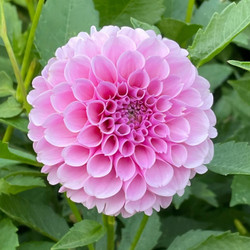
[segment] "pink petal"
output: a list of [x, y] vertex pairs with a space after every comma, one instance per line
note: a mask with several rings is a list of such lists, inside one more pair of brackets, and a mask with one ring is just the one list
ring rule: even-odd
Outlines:
[[157, 80], [152, 80], [149, 84], [147, 88], [147, 91], [149, 95], [152, 95], [157, 96], [161, 94], [163, 89], [163, 83], [161, 81]]
[[105, 81], [109, 82], [114, 83], [117, 81], [117, 72], [115, 67], [113, 63], [107, 58], [103, 56], [97, 56], [93, 58], [92, 63], [92, 67], [95, 77], [101, 81]]
[[115, 165], [116, 174], [121, 180], [126, 181], [133, 177], [133, 176], [135, 173], [136, 169], [135, 164], [131, 157], [123, 157], [121, 156], [117, 158], [114, 165]]
[[155, 153], [152, 148], [149, 147], [144, 145], [137, 145], [135, 146], [134, 157], [136, 162], [142, 169], [145, 168], [150, 168], [154, 163], [156, 159]]
[[193, 88], [189, 88], [189, 89], [182, 91], [176, 98], [177, 100], [182, 102], [189, 106], [194, 107], [200, 107], [203, 103], [203, 102], [201, 98], [200, 94], [197, 90]]
[[46, 165], [53, 165], [59, 163], [63, 161], [63, 159], [61, 155], [62, 151], [62, 148], [59, 148], [54, 146], [49, 143], [44, 139], [41, 139], [36, 145], [36, 147], [34, 148], [37, 153], [37, 161], [42, 163]]
[[145, 193], [147, 189], [147, 187], [146, 183], [144, 179], [141, 175], [137, 174], [129, 183], [125, 183], [127, 184], [125, 188], [125, 194], [126, 200], [135, 201], [141, 199]]
[[106, 136], [102, 142], [101, 149], [102, 147], [102, 153], [103, 151], [104, 155], [110, 155], [110, 156], [115, 154], [117, 151], [119, 147], [119, 141], [117, 137], [118, 136], [111, 134], [113, 135], [110, 135]]
[[99, 125], [99, 127], [102, 133], [106, 134], [110, 134], [114, 132], [115, 128], [115, 122], [113, 118], [111, 117], [104, 117], [106, 118], [102, 119]]
[[94, 85], [93, 84], [90, 80], [84, 79], [78, 79], [75, 84], [74, 84], [72, 88], [73, 92], [74, 95], [76, 99], [82, 102], [84, 102], [90, 100], [94, 97], [95, 89]]
[[29, 116], [31, 120], [36, 126], [40, 126], [46, 121], [48, 117], [54, 113], [55, 113], [55, 111], [52, 106], [50, 101], [51, 91], [47, 91], [40, 95], [33, 103], [34, 109], [32, 109]]
[[168, 146], [167, 145], [166, 141], [162, 140], [164, 139], [156, 138], [151, 138], [149, 139], [150, 145], [157, 153], [166, 153], [167, 151]]
[[106, 103], [105, 109], [105, 113], [109, 115], [110, 114], [116, 113], [115, 112], [117, 107], [117, 103], [116, 102], [112, 100], [108, 100]]
[[74, 101], [75, 101], [75, 98], [72, 92], [71, 87], [69, 84], [65, 83], [62, 83], [58, 85], [53, 89], [53, 93], [51, 96], [51, 103], [54, 109], [59, 112], [63, 112], [68, 105]]
[[49, 67], [48, 74], [48, 80], [51, 85], [54, 86], [60, 83], [65, 82], [66, 82], [66, 80], [64, 76], [64, 72], [66, 64], [66, 61], [56, 61]]
[[82, 166], [87, 163], [88, 159], [89, 159], [90, 153], [89, 149], [81, 146], [79, 145], [74, 145], [66, 147], [62, 152], [62, 155], [66, 164], [70, 165], [75, 167]]
[[166, 138], [167, 136], [168, 134], [169, 136], [169, 130], [168, 126], [164, 123], [159, 123], [159, 124], [152, 126], [150, 130], [151, 130], [152, 137], [153, 136], [161, 138]]
[[134, 42], [128, 37], [121, 35], [119, 36], [115, 36], [110, 38], [104, 45], [102, 50], [102, 54], [110, 59], [115, 65], [117, 60], [123, 52], [128, 51], [132, 51], [136, 49], [136, 46]]
[[135, 88], [146, 88], [148, 85], [150, 81], [149, 77], [145, 70], [137, 70], [130, 74], [130, 75], [128, 79], [128, 83], [130, 87]]
[[63, 183], [64, 187], [69, 188], [75, 190], [79, 189], [83, 187], [85, 183], [88, 178], [88, 176], [86, 172], [85, 167], [72, 167], [66, 164], [62, 164], [58, 169], [57, 172], [58, 178], [59, 178], [61, 183]]
[[169, 97], [165, 95], [163, 95], [159, 97], [156, 102], [155, 106], [157, 111], [160, 112], [165, 112], [171, 108], [172, 104], [169, 100]]
[[169, 48], [161, 41], [156, 38], [147, 38], [149, 39], [145, 39], [139, 46], [137, 50], [143, 54], [146, 58], [151, 56], [155, 56], [166, 57], [169, 53]]
[[121, 182], [120, 178], [116, 178], [115, 173], [115, 171], [113, 170], [107, 175], [103, 177], [98, 178], [90, 177], [87, 181], [85, 185], [85, 190], [88, 195], [94, 196], [97, 198], [103, 199], [106, 198], [113, 196], [118, 193], [121, 189], [122, 185], [122, 180]]
[[121, 140], [120, 142], [119, 149], [120, 153], [125, 157], [130, 156], [134, 153], [135, 146], [134, 145], [131, 141], [127, 140]]
[[38, 141], [43, 138], [44, 132], [44, 128], [42, 126], [38, 126], [34, 125], [30, 120], [30, 122], [28, 126], [29, 131], [28, 134], [29, 139], [33, 141]]
[[119, 83], [118, 82], [117, 90], [117, 94], [120, 98], [121, 97], [127, 96], [128, 92], [128, 88], [127, 83], [123, 82]]
[[152, 207], [156, 200], [156, 199], [155, 195], [148, 191], [147, 191], [141, 199], [134, 201], [128, 201], [125, 206], [126, 211], [132, 214], [135, 214], [133, 213], [144, 211]]
[[153, 187], [159, 187], [164, 186], [168, 184], [172, 178], [174, 173], [172, 166], [166, 162], [158, 159], [157, 158], [154, 164], [150, 169], [146, 169], [144, 176], [147, 183], [149, 185]]
[[110, 173], [110, 172], [112, 168], [112, 159], [108, 156], [103, 155], [105, 154], [97, 153], [99, 154], [95, 154], [88, 160], [87, 165], [87, 171], [89, 175], [96, 178], [105, 176]]
[[96, 91], [99, 97], [105, 100], [112, 99], [115, 97], [117, 90], [115, 85], [111, 83], [107, 82], [100, 82], [96, 88]]
[[167, 124], [170, 130], [170, 132], [169, 137], [171, 141], [179, 143], [182, 142], [186, 141], [189, 135], [191, 129], [188, 121], [184, 118], [180, 117], [168, 122]]
[[101, 144], [103, 135], [102, 134], [97, 126], [94, 126], [90, 125], [82, 130], [77, 137], [78, 140], [81, 145], [88, 147], [95, 147]]
[[103, 212], [107, 215], [111, 215], [116, 216], [120, 211], [124, 205], [125, 200], [124, 193], [121, 189], [118, 193], [113, 196], [109, 198], [105, 199], [105, 205], [104, 210]]
[[145, 65], [145, 68], [151, 80], [154, 79], [162, 80], [166, 78], [167, 78], [170, 72], [169, 66], [166, 60], [159, 56], [152, 56], [148, 58]]
[[183, 166], [186, 161], [188, 156], [188, 152], [186, 147], [180, 144], [175, 144], [170, 147], [169, 155], [170, 153], [170, 158], [173, 164], [178, 167]]
[[96, 100], [98, 101], [93, 101], [89, 103], [88, 102], [87, 109], [87, 114], [89, 122], [93, 124], [94, 125], [98, 124], [102, 119], [105, 108], [105, 106], [104, 102], [100, 101]]
[[85, 56], [78, 56], [71, 58], [67, 63], [67, 64], [65, 68], [65, 77], [68, 82], [73, 83], [74, 83], [76, 79], [83, 78], [87, 78], [89, 77], [90, 69], [91, 67], [89, 58]]
[[145, 63], [145, 61], [143, 55], [137, 51], [125, 51], [120, 57], [117, 63], [117, 69], [120, 76], [127, 80], [130, 75], [130, 74], [139, 69], [141, 69], [144, 67]]
[[75, 51], [76, 55], [80, 55], [90, 57], [88, 58], [93, 58], [95, 56], [100, 53], [98, 48], [94, 41], [93, 40], [86, 37], [83, 39], [85, 40], [81, 39], [79, 40], [76, 45]]
[[88, 119], [87, 118], [86, 107], [82, 104], [79, 102], [73, 102], [65, 109], [64, 114], [64, 122], [66, 127], [72, 132], [78, 132], [83, 128], [86, 123]]
[[169, 96], [169, 98], [173, 98], [177, 96], [182, 90], [184, 86], [184, 84], [182, 83], [180, 78], [175, 76], [170, 75], [167, 79], [163, 80], [163, 87], [162, 94], [165, 95]]
[[205, 141], [198, 145], [192, 146], [190, 146], [186, 145], [187, 155], [187, 159], [185, 164], [183, 165], [187, 168], [194, 168], [199, 166], [203, 164], [209, 152], [210, 143], [209, 145], [208, 141]]
[[59, 115], [52, 115], [46, 122], [46, 124], [44, 124], [45, 130], [45, 139], [50, 143], [55, 146], [63, 147], [68, 146], [75, 142], [76, 140], [76, 134], [69, 131], [66, 127], [63, 121], [63, 117]]
[[192, 146], [197, 145], [204, 141], [208, 136], [209, 126], [209, 121], [206, 115], [203, 111], [199, 110], [194, 111], [194, 110], [191, 112], [185, 117], [188, 121], [190, 125], [190, 133], [187, 140], [186, 141], [187, 144]]

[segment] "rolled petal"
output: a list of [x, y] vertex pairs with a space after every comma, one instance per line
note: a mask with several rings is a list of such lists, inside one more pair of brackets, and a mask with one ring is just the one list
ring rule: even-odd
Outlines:
[[79, 143], [83, 145], [83, 146], [90, 147], [95, 147], [101, 144], [103, 136], [100, 130], [97, 126], [93, 126], [91, 125], [86, 127], [82, 130], [81, 131], [77, 137]]
[[154, 164], [150, 169], [146, 169], [144, 176], [147, 183], [149, 185], [153, 187], [159, 187], [164, 186], [168, 184], [172, 178], [174, 173], [172, 166], [166, 162], [158, 159], [157, 158]]
[[78, 145], [74, 145], [64, 148], [64, 150], [62, 152], [62, 157], [63, 157], [66, 164], [75, 167], [82, 166], [87, 163], [88, 160], [90, 155], [90, 151], [88, 148]]
[[136, 145], [135, 148], [134, 154], [134, 158], [136, 162], [142, 169], [144, 168], [146, 169], [152, 167], [156, 159], [155, 153], [153, 149], [147, 146], [143, 145]]

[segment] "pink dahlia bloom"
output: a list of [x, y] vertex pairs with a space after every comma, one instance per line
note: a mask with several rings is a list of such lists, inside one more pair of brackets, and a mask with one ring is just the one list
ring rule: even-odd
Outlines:
[[213, 145], [210, 139], [216, 136], [215, 117], [211, 107], [213, 100], [208, 81], [197, 74], [197, 70], [187, 57], [188, 53], [175, 42], [149, 31], [124, 27], [107, 26], [98, 31], [92, 26], [90, 35], [84, 32], [70, 39], [66, 45], [57, 49], [54, 58], [50, 59], [40, 75], [33, 80], [33, 89], [28, 96], [28, 101], [33, 107], [30, 113], [29, 138], [33, 141], [38, 161], [44, 164], [42, 171], [48, 174], [49, 184], [62, 184], [60, 192], [67, 192], [67, 196], [75, 202], [81, 203], [89, 209], [96, 206], [98, 211], [110, 215], [117, 215], [121, 213], [125, 218], [141, 211], [148, 215], [152, 214], [153, 208], [157, 211], [170, 205], [173, 195], [182, 195], [186, 186], [190, 184], [189, 180], [197, 173], [202, 174], [208, 169], [203, 165], [209, 163], [213, 156]]

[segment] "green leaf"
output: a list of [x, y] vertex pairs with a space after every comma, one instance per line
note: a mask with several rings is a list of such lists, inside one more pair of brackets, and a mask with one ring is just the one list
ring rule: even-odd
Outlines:
[[230, 2], [226, 0], [227, 1], [215, 0], [210, 0], [202, 2], [202, 3], [198, 9], [196, 9], [194, 13], [191, 21], [194, 23], [199, 24], [205, 27], [209, 22], [211, 18], [215, 12], [220, 13], [230, 4]]
[[49, 58], [53, 57], [56, 49], [61, 46], [65, 44], [71, 37], [76, 36], [79, 32], [84, 31], [89, 32], [92, 25], [98, 26], [99, 19], [97, 11], [94, 8], [93, 2], [90, 0], [81, 1], [83, 0], [48, 0], [45, 4], [42, 11], [36, 32], [35, 39], [35, 43], [41, 58], [42, 65], [46, 64]]
[[33, 204], [24, 199], [21, 198], [17, 195], [10, 195], [0, 194], [0, 210], [6, 214], [11, 218], [29, 227], [46, 236], [55, 241], [61, 238], [68, 230], [68, 226], [64, 218], [55, 213], [50, 207], [45, 205], [39, 204]]
[[16, 194], [21, 192], [27, 190], [37, 187], [44, 187], [46, 186], [42, 178], [38, 177], [21, 175], [17, 175], [13, 176], [10, 176], [6, 178], [1, 178], [0, 181], [0, 193], [11, 194]]
[[223, 64], [215, 63], [211, 63], [201, 66], [198, 70], [199, 74], [205, 78], [210, 82], [210, 88], [211, 92], [212, 92], [224, 82], [225, 82], [232, 73], [233, 71], [231, 67]]
[[51, 248], [54, 244], [54, 243], [46, 241], [33, 241], [31, 242], [27, 242], [20, 244], [20, 246], [16, 249], [19, 250], [51, 250]]
[[[9, 3], [4, 2], [3, 6], [4, 8], [4, 13], [7, 29], [7, 34], [12, 44], [14, 38], [19, 36], [21, 35], [21, 31], [22, 25], [20, 20], [19, 20], [17, 11], [16, 7]], [[4, 45], [2, 40], [0, 37], [0, 45]], [[1, 12], [0, 14], [0, 21], [1, 19]]]
[[[149, 250], [153, 249], [161, 235], [160, 226], [160, 222], [159, 217], [157, 213], [153, 213], [148, 219], [148, 221], [144, 229], [135, 249], [138, 250]], [[125, 220], [124, 219], [125, 228], [122, 229], [122, 237], [118, 250], [125, 250], [129, 249], [132, 242], [137, 231], [143, 216], [142, 212], [141, 214], [137, 214], [132, 217]]]
[[28, 164], [36, 166], [40, 166], [40, 165], [36, 160], [35, 156], [29, 153], [16, 149], [8, 147], [8, 144], [0, 141], [0, 158], [12, 160], [19, 162]]
[[125, 0], [121, 1], [105, 0], [94, 0], [95, 7], [99, 11], [100, 15], [100, 26], [109, 25], [130, 26], [130, 16], [148, 24], [153, 24], [160, 20], [161, 15], [163, 14], [164, 10], [163, 0], [147, 1], [149, 0]]
[[176, 195], [178, 194], [174, 195], [173, 199], [173, 203], [176, 209], [179, 209], [182, 203], [190, 197], [192, 193], [191, 194], [191, 190], [190, 186], [188, 186], [185, 188], [185, 192], [182, 196]]
[[248, 71], [250, 71], [250, 62], [244, 61], [229, 60], [228, 63], [234, 66], [244, 69]]
[[147, 23], [142, 22], [132, 17], [130, 19], [131, 23], [135, 29], [138, 28], [140, 28], [144, 30], [151, 30], [155, 31], [156, 34], [161, 34], [160, 30], [155, 26], [153, 25], [151, 25]]
[[157, 26], [160, 30], [164, 37], [174, 40], [181, 45], [193, 36], [201, 26], [194, 24], [188, 24], [179, 20], [167, 18], [163, 18], [160, 22], [157, 23]]
[[[9, 58], [5, 57], [0, 57], [1, 72], [2, 71], [4, 71], [12, 80], [13, 81], [17, 80], [15, 78], [15, 77], [13, 69], [10, 61]], [[0, 53], [1, 55], [1, 50]], [[0, 47], [1, 49], [1, 45]]]
[[188, 4], [188, 0], [164, 0], [164, 4], [165, 8], [166, 8], [164, 13], [164, 17], [176, 19], [183, 21], [185, 21]]
[[[209, 224], [200, 220], [198, 222], [197, 220], [181, 216], [176, 216], [170, 215], [165, 218], [161, 218], [161, 229], [163, 232], [162, 236], [160, 238], [157, 246], [158, 246], [165, 249], [178, 235], [181, 235], [192, 229], [205, 229], [207, 228]], [[190, 214], [187, 215], [190, 216]]]
[[13, 84], [11, 79], [4, 71], [0, 71], [0, 97], [5, 97], [10, 95], [14, 95], [15, 93], [14, 89], [13, 88]]
[[232, 197], [230, 202], [230, 206], [234, 206], [238, 204], [245, 204], [250, 205], [250, 176], [240, 175], [238, 176], [234, 176], [231, 188], [232, 188]]
[[227, 82], [237, 91], [239, 95], [242, 99], [244, 101], [249, 105], [250, 105], [250, 78], [242, 78], [238, 80], [231, 80]]
[[0, 234], [1, 250], [9, 250], [16, 249], [17, 246], [19, 246], [18, 237], [17, 232], [16, 234], [17, 229], [13, 224], [11, 220], [9, 219], [4, 219], [0, 221]]
[[205, 230], [207, 231], [197, 230], [191, 230], [180, 236], [177, 236], [173, 242], [171, 244], [168, 249], [169, 250], [185, 250], [189, 249], [190, 250], [195, 248], [198, 246], [212, 235], [216, 235], [215, 236], [223, 234], [223, 232], [213, 231]]
[[212, 191], [209, 188], [208, 190], [208, 186], [206, 183], [199, 181], [195, 179], [194, 178], [194, 182], [193, 180], [191, 186], [191, 191], [192, 195], [193, 195], [198, 198], [205, 201], [206, 202], [211, 205], [215, 207], [217, 207], [219, 206], [218, 202], [215, 197], [216, 197], [216, 194]]
[[213, 249], [228, 250], [249, 250], [250, 248], [250, 237], [241, 236], [237, 233], [231, 234], [233, 233], [226, 233], [221, 235], [215, 236], [211, 236], [205, 241], [197, 247], [193, 249], [198, 250], [209, 250]]
[[72, 228], [71, 227], [69, 232], [62, 237], [52, 248], [52, 250], [57, 249], [73, 248], [87, 245], [93, 243], [97, 241], [102, 237], [103, 237], [106, 232], [106, 229], [102, 225], [95, 221], [89, 220], [83, 220], [83, 221], [76, 223]]
[[248, 27], [233, 39], [233, 44], [234, 42], [237, 46], [250, 50], [250, 26], [248, 26]]
[[18, 129], [23, 132], [26, 133], [28, 133], [28, 127], [29, 119], [28, 121], [27, 117], [18, 116], [18, 117], [9, 118], [3, 119], [0, 118], [0, 122], [1, 122], [7, 125], [13, 126], [14, 128]]
[[234, 174], [239, 174], [239, 175], [243, 174], [250, 175], [250, 147], [248, 143], [242, 142], [236, 143], [232, 141], [227, 143], [219, 144], [215, 144], [215, 152], [214, 157], [211, 163], [208, 164], [208, 168], [212, 171], [223, 175]]
[[195, 65], [200, 66], [205, 63], [209, 61], [216, 55], [220, 52], [243, 30], [249, 25], [250, 21], [250, 0], [242, 0], [237, 4], [233, 3], [231, 4], [220, 13], [222, 14], [215, 13], [209, 23], [205, 29], [200, 29], [197, 33], [195, 37], [192, 45], [189, 49], [191, 59]]
[[19, 115], [22, 111], [23, 110], [21, 105], [12, 95], [11, 97], [7, 97], [9, 98], [4, 102], [0, 104], [0, 118], [10, 118]]

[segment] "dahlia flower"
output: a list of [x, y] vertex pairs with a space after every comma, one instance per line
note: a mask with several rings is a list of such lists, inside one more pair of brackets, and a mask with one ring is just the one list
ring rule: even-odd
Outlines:
[[37, 160], [43, 164], [42, 172], [47, 173], [49, 184], [61, 184], [60, 192], [65, 192], [72, 201], [81, 203], [88, 208], [97, 207], [98, 211], [108, 215], [121, 215], [125, 218], [142, 211], [149, 216], [154, 209], [167, 208], [175, 194], [182, 195], [185, 188], [196, 173], [203, 174], [207, 169], [204, 164], [209, 163], [213, 156], [213, 144], [210, 139], [216, 136], [215, 122], [216, 118], [211, 108], [213, 97], [209, 90], [209, 82], [198, 74], [196, 69], [187, 57], [188, 52], [173, 41], [155, 34], [152, 30], [133, 29], [128, 27], [107, 26], [98, 31], [92, 26], [90, 34], [82, 32], [69, 40], [67, 44], [56, 50], [55, 57], [50, 59], [40, 75], [33, 80], [33, 89], [28, 96], [28, 102], [34, 107], [31, 111], [28, 136], [34, 143], [34, 149], [37, 154]]

